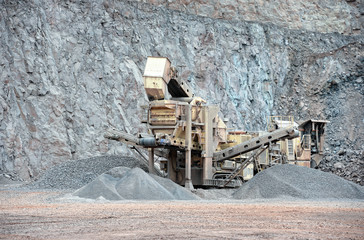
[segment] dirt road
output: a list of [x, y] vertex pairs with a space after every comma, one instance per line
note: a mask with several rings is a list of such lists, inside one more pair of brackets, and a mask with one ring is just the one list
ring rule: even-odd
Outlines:
[[0, 195], [0, 239], [7, 239], [363, 239], [364, 233], [364, 201], [345, 202], [341, 201], [314, 202], [300, 201], [249, 202], [227, 201], [186, 201], [150, 202], [146, 201], [138, 202], [83, 202], [58, 199], [60, 192], [38, 192], [1, 190]]

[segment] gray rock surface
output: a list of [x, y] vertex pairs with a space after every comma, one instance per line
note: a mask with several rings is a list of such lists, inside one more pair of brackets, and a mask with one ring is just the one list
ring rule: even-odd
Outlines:
[[72, 195], [84, 198], [94, 199], [103, 198], [109, 200], [198, 200], [200, 198], [184, 188], [168, 179], [162, 178], [154, 175], [150, 175], [139, 168], [129, 169], [131, 168], [116, 167], [96, 178], [95, 180], [74, 192]]
[[236, 191], [233, 195], [234, 198], [239, 199], [274, 198], [324, 199], [364, 199], [364, 187], [343, 179], [331, 173], [321, 172], [323, 171], [295, 165], [285, 164], [283, 165], [276, 165], [261, 172], [255, 176]]
[[342, 154], [334, 154], [330, 152], [325, 153], [325, 155], [318, 168], [323, 171], [327, 172], [331, 172], [339, 176], [364, 186], [364, 150], [354, 150], [348, 149], [350, 150], [339, 150], [346, 153]]
[[347, 34], [355, 34], [362, 33], [364, 19], [363, 15], [364, 11], [362, 0], [344, 0], [298, 1], [274, 0], [276, 1], [252, 0], [215, 0], [203, 1], [181, 0], [170, 1], [160, 0], [137, 0], [140, 2], [145, 2], [163, 6], [168, 8], [201, 16], [210, 17], [218, 19], [224, 19], [244, 21], [255, 21], [268, 23], [271, 22], [279, 26], [295, 29], [303, 29], [311, 31], [328, 32], [337, 32]]
[[1, 0], [0, 9], [0, 172], [26, 179], [38, 176], [41, 172], [60, 162], [104, 155], [131, 155], [130, 150], [124, 145], [104, 139], [102, 134], [109, 126], [132, 133], [146, 131], [140, 123], [142, 108], [147, 102], [141, 77], [147, 56], [167, 56], [179, 70], [180, 74], [196, 89], [196, 93], [208, 101], [219, 105], [223, 114], [230, 119], [227, 127], [252, 131], [265, 129], [267, 116], [272, 115], [294, 115], [297, 121], [309, 118], [329, 119], [327, 147], [334, 153], [338, 146], [356, 150], [364, 149], [364, 123], [363, 119], [364, 103], [362, 80], [364, 66], [363, 35], [353, 27], [362, 16], [354, 2], [324, 0], [314, 6], [310, 1], [293, 1], [288, 6], [279, 1], [218, 1], [219, 3], [207, 1], [150, 1], [143, 3], [139, 1], [47, 1], [43, 0], [17, 1]]
[[[54, 189], [77, 189], [91, 182], [103, 173], [108, 171], [116, 167], [121, 167], [132, 168], [136, 167], [147, 170], [146, 164], [137, 160], [137, 159], [129, 157], [115, 156], [105, 156], [103, 157], [97, 157], [85, 159], [66, 161], [56, 165], [42, 173], [40, 177], [34, 182], [28, 185], [29, 188]], [[117, 173], [112, 175], [118, 177]], [[118, 172], [120, 175], [121, 170]]]

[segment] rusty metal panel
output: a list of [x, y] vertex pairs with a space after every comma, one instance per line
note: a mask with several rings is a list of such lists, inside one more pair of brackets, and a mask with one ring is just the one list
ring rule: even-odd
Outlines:
[[164, 99], [166, 95], [167, 86], [165, 82], [162, 78], [148, 77], [143, 77], [144, 81], [144, 87], [149, 99], [151, 100], [155, 100]]
[[160, 101], [154, 101], [154, 103], [150, 105], [148, 123], [153, 126], [171, 126], [176, 125], [177, 121], [177, 109], [178, 105], [174, 101], [162, 100]]
[[150, 113], [149, 120], [149, 124], [152, 125], [163, 125], [161, 126], [168, 125], [175, 125], [176, 123], [176, 109], [174, 108], [170, 108], [167, 107], [163, 108], [151, 108]]
[[296, 161], [296, 165], [301, 166], [307, 167], [310, 168], [310, 160], [308, 161]]
[[309, 148], [304, 148], [302, 149], [301, 149], [298, 156], [297, 155], [297, 160], [310, 160], [311, 158], [311, 149]]

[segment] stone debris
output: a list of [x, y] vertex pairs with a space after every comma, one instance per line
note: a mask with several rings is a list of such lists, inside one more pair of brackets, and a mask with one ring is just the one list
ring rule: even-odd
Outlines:
[[348, 149], [346, 150], [340, 150], [339, 154], [335, 154], [328, 152], [326, 152], [324, 157], [318, 167], [321, 170], [327, 172], [331, 172], [345, 179], [364, 186], [364, 150], [354, 150]]
[[334, 167], [338, 169], [342, 169], [344, 167], [343, 163], [339, 162], [337, 163], [336, 164], [335, 162]]
[[68, 161], [61, 163], [46, 171], [38, 180], [34, 182], [29, 185], [30, 188], [59, 189], [77, 189], [91, 182], [101, 174], [113, 168], [122, 166], [131, 168], [138, 167], [147, 170], [146, 164], [136, 159], [131, 157], [115, 156], [100, 156], [102, 157], [97, 157], [85, 159]]
[[207, 200], [211, 200], [228, 201], [232, 199], [232, 194], [237, 190], [234, 188], [219, 188], [213, 189], [215, 188], [207, 189], [198, 188], [193, 191], [196, 195], [203, 199]]
[[[354, 0], [346, 0], [353, 5], [348, 4], [344, 1], [333, 1], [324, 0], [315, 2], [301, 1], [292, 1], [288, 5], [286, 1], [279, 0], [275, 1], [264, 1], [254, 6], [254, 11], [249, 7], [245, 7], [252, 2], [246, 0], [240, 1], [223, 1], [219, 0], [207, 1], [184, 1], [182, 5], [176, 1], [151, 1], [139, 0], [139, 2], [148, 2], [157, 6], [161, 6], [194, 15], [198, 15], [206, 17], [238, 21], [269, 22], [283, 27], [287, 27], [293, 29], [304, 29], [316, 32], [326, 32], [353, 33], [355, 29], [360, 29], [360, 21], [353, 16], [355, 12], [359, 12], [359, 3]], [[320, 24], [313, 24], [313, 19], [320, 19]], [[305, 19], [311, 19], [306, 22]], [[345, 21], [341, 21], [344, 17]]]
[[72, 196], [77, 196], [82, 198], [97, 199], [103, 198], [109, 200], [198, 200], [199, 198], [188, 190], [168, 179], [159, 177], [151, 174], [150, 175], [141, 169], [137, 168], [116, 167], [103, 174], [102, 174], [93, 181], [85, 186], [74, 192]]
[[284, 198], [313, 199], [364, 199], [364, 187], [353, 183], [330, 173], [323, 172], [319, 170], [293, 165], [285, 164], [271, 167], [261, 172], [254, 177], [237, 190], [233, 195], [235, 199], [278, 198]]
[[304, 199], [364, 199], [364, 187], [346, 180], [333, 174], [314, 169], [287, 164], [274, 166], [261, 172], [238, 189], [197, 189], [192, 192], [166, 178], [159, 177], [155, 175], [146, 173], [147, 167], [144, 163], [130, 157], [112, 156], [103, 156], [80, 160], [68, 161], [58, 165], [48, 170], [36, 181], [23, 187], [34, 189], [61, 189], [76, 190], [72, 196], [89, 199], [104, 199], [112, 201], [123, 200], [197, 200], [201, 199], [210, 200], [249, 199], [293, 198]]
[[[253, 11], [238, 1], [59, 1], [34, 0], [30, 1], [5, 1], [0, 2], [0, 75], [0, 171], [27, 180], [39, 176], [41, 171], [70, 158], [81, 159], [91, 156], [123, 154], [130, 154], [130, 149], [124, 145], [104, 139], [103, 134], [110, 126], [134, 134], [145, 131], [140, 121], [143, 110], [141, 106], [149, 103], [144, 90], [142, 76], [147, 56], [168, 56], [179, 72], [199, 94], [211, 104], [217, 104], [229, 120], [229, 128], [252, 131], [265, 129], [268, 115], [294, 115], [296, 120], [304, 120], [309, 118], [330, 120], [327, 129], [327, 143], [332, 151], [345, 146], [349, 149], [359, 149], [364, 139], [364, 90], [362, 86], [363, 66], [363, 38], [360, 34], [352, 36], [338, 33], [350, 34], [358, 23], [361, 10], [343, 1], [324, 0], [313, 3], [297, 1], [259, 1], [265, 4], [255, 4]], [[335, 33], [322, 34], [322, 30]]]

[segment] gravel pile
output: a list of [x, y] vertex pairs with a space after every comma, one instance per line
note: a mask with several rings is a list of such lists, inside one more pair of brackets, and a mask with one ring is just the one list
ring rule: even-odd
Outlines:
[[83, 198], [96, 199], [103, 198], [109, 200], [197, 200], [199, 197], [177, 184], [168, 179], [162, 178], [154, 175], [150, 175], [138, 167], [132, 169], [124, 167], [117, 167], [101, 175], [93, 181], [85, 186], [74, 192], [72, 196], [77, 196]]
[[215, 188], [205, 189], [199, 188], [192, 191], [201, 198], [207, 200], [215, 200], [228, 201], [232, 199], [233, 199], [232, 194], [237, 191], [236, 190], [235, 188]]
[[358, 184], [364, 186], [364, 150], [340, 149], [337, 154], [334, 154], [329, 152], [325, 153], [325, 155], [323, 159], [319, 165], [318, 168], [326, 172], [331, 172], [339, 176]]
[[237, 190], [232, 196], [236, 199], [274, 198], [290, 197], [304, 199], [322, 199], [327, 198], [344, 199], [364, 199], [364, 187], [361, 186], [341, 178], [333, 174], [320, 171], [321, 170], [312, 169], [295, 165], [283, 164], [285, 165], [278, 165], [267, 169], [261, 172], [254, 177]]
[[131, 157], [115, 156], [103, 156], [99, 157], [95, 157], [86, 159], [75, 160], [64, 162], [53, 167], [48, 170], [36, 181], [26, 186], [30, 188], [59, 189], [77, 189], [91, 182], [101, 174], [115, 167], [120, 167], [120, 166], [132, 168], [137, 167], [141, 168], [147, 171], [148, 168], [146, 164], [136, 159]]

